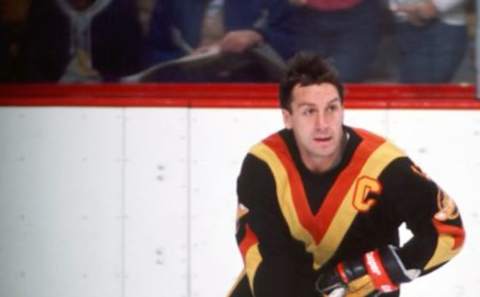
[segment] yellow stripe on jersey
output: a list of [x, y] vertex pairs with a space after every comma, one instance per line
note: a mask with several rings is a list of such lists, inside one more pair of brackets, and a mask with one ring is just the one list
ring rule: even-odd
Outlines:
[[256, 235], [252, 229], [251, 229], [248, 224], [245, 227], [245, 234], [239, 245], [240, 250], [244, 261], [246, 274], [247, 274], [251, 290], [253, 291], [253, 285], [255, 277], [256, 272], [259, 266], [262, 261], [262, 257], [259, 251], [258, 243], [258, 239]]
[[[287, 170], [275, 151], [263, 143], [258, 144], [252, 148], [250, 152], [258, 158], [267, 163], [272, 172], [275, 181], [277, 196], [282, 213], [287, 222], [290, 232], [294, 238], [303, 242], [307, 251], [313, 254], [314, 258], [314, 268], [317, 269], [324, 265], [334, 254], [344, 237], [354, 219], [359, 211], [354, 205], [354, 200], [356, 195], [369, 193], [364, 191], [355, 191], [357, 183], [361, 178], [367, 177], [371, 179], [376, 180], [382, 171], [390, 162], [399, 157], [405, 155], [401, 151], [390, 143], [384, 141], [373, 153], [369, 155], [359, 174], [355, 178], [328, 227], [324, 235], [316, 242], [312, 233], [314, 228], [319, 226], [309, 226], [310, 231], [303, 226], [299, 218], [299, 211], [296, 207], [292, 195], [292, 187]], [[312, 220], [319, 221], [315, 218], [312, 218]]]
[[246, 254], [245, 259], [245, 263], [247, 263], [245, 267], [246, 274], [247, 274], [250, 287], [252, 292], [254, 293], [254, 281], [257, 269], [262, 261], [262, 257], [259, 251], [258, 243], [249, 248]]
[[433, 224], [439, 234], [435, 251], [432, 257], [428, 262], [424, 268], [424, 270], [428, 270], [437, 266], [449, 260], [459, 253], [464, 243], [465, 233], [463, 228], [445, 223], [443, 223], [433, 218]]
[[287, 222], [287, 224], [292, 235], [295, 239], [303, 242], [307, 245], [314, 244], [314, 240], [312, 236], [302, 225], [299, 220], [292, 198], [292, 193], [287, 171], [276, 154], [271, 148], [264, 144], [260, 143], [253, 147], [250, 152], [258, 158], [267, 163], [274, 177], [276, 188], [277, 196], [282, 213]]

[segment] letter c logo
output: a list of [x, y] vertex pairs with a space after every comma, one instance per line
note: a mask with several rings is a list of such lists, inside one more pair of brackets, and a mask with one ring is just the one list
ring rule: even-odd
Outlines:
[[353, 206], [360, 212], [365, 212], [369, 210], [376, 202], [373, 198], [367, 199], [368, 195], [372, 192], [373, 193], [380, 194], [382, 190], [382, 187], [378, 180], [372, 178], [367, 176], [361, 176], [356, 182], [354, 190], [353, 202]]

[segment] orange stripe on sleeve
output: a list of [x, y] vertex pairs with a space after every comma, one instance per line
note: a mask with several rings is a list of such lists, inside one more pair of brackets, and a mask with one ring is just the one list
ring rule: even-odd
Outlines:
[[248, 278], [249, 285], [254, 297], [254, 282], [256, 274], [257, 269], [262, 261], [262, 257], [259, 250], [258, 239], [255, 234], [248, 225], [245, 226], [246, 233], [244, 238], [239, 245], [245, 266], [245, 271]]
[[463, 245], [465, 237], [464, 229], [460, 227], [444, 224], [434, 219], [433, 220], [433, 224], [439, 234], [438, 235], [437, 245], [435, 249], [434, 253], [424, 268], [426, 270], [433, 268], [444, 263], [448, 261], [456, 255], [461, 249]]
[[248, 224], [247, 224], [245, 228], [245, 235], [239, 246], [240, 251], [244, 260], [245, 260], [248, 250], [254, 245], [258, 243], [258, 239], [254, 232], [253, 232]]
[[444, 224], [434, 219], [433, 224], [438, 233], [443, 235], [447, 235], [451, 236], [454, 240], [454, 245], [452, 246], [452, 250], [455, 250], [463, 246], [463, 245], [465, 238], [465, 232], [463, 228], [461, 227], [450, 225]]

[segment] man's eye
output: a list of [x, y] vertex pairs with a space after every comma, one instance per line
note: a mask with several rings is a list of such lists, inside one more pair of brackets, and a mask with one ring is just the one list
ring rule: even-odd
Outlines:
[[303, 112], [304, 115], [311, 115], [315, 113], [315, 109], [309, 108], [310, 109], [305, 109]]
[[329, 112], [333, 112], [337, 110], [339, 108], [335, 105], [332, 105], [327, 108], [327, 109]]

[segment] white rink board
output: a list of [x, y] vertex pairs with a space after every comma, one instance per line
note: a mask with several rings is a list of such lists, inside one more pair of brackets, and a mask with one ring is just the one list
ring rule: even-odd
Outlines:
[[201, 109], [193, 109], [191, 113], [191, 181], [192, 225], [192, 296], [198, 297], [205, 296], [224, 296], [229, 291], [241, 269], [241, 258], [236, 246], [235, 237], [236, 193], [235, 189], [236, 179], [244, 156], [252, 145], [263, 138], [266, 134], [276, 130], [283, 122], [280, 114], [271, 110], [259, 109], [255, 110], [233, 109], [229, 110]]
[[[225, 296], [241, 269], [241, 260], [235, 244], [236, 178], [243, 158], [250, 147], [264, 137], [282, 127], [281, 113], [276, 109], [102, 108], [0, 108], [0, 233], [0, 296], [25, 297], [65, 296], [70, 297], [98, 296], [107, 297], [208, 297]], [[480, 175], [480, 111], [412, 110], [354, 110], [346, 110], [346, 123], [371, 130], [389, 138], [402, 148], [455, 199], [462, 213], [467, 233], [466, 246], [459, 256], [439, 270], [403, 287], [402, 297], [432, 296], [441, 297], [476, 297], [480, 287], [480, 277], [472, 264], [479, 263], [480, 234], [480, 207], [476, 183]]]
[[120, 296], [121, 292], [121, 224], [120, 193], [121, 174], [121, 110], [117, 109], [23, 108], [0, 108], [0, 133], [1, 137], [0, 156], [0, 264], [0, 296], [23, 297], [41, 297]]
[[142, 108], [126, 109], [125, 128], [125, 154], [126, 158], [125, 175], [125, 243], [125, 296], [134, 297], [165, 296], [179, 297], [187, 296], [188, 280], [188, 229], [189, 219], [187, 210], [188, 198], [188, 160], [187, 151], [188, 139], [187, 122], [188, 110], [167, 108], [160, 109]]
[[480, 234], [477, 230], [480, 226], [480, 211], [478, 182], [480, 177], [480, 111], [460, 111], [454, 112], [441, 110], [433, 111], [391, 111], [389, 116], [391, 127], [389, 136], [408, 152], [412, 159], [455, 200], [461, 212], [467, 235], [464, 249], [452, 262], [432, 273], [412, 283], [405, 286], [405, 293], [401, 296], [433, 296], [440, 297], [463, 296], [476, 296], [480, 286], [480, 274], [475, 272], [475, 265], [480, 263], [478, 252], [480, 245]]

